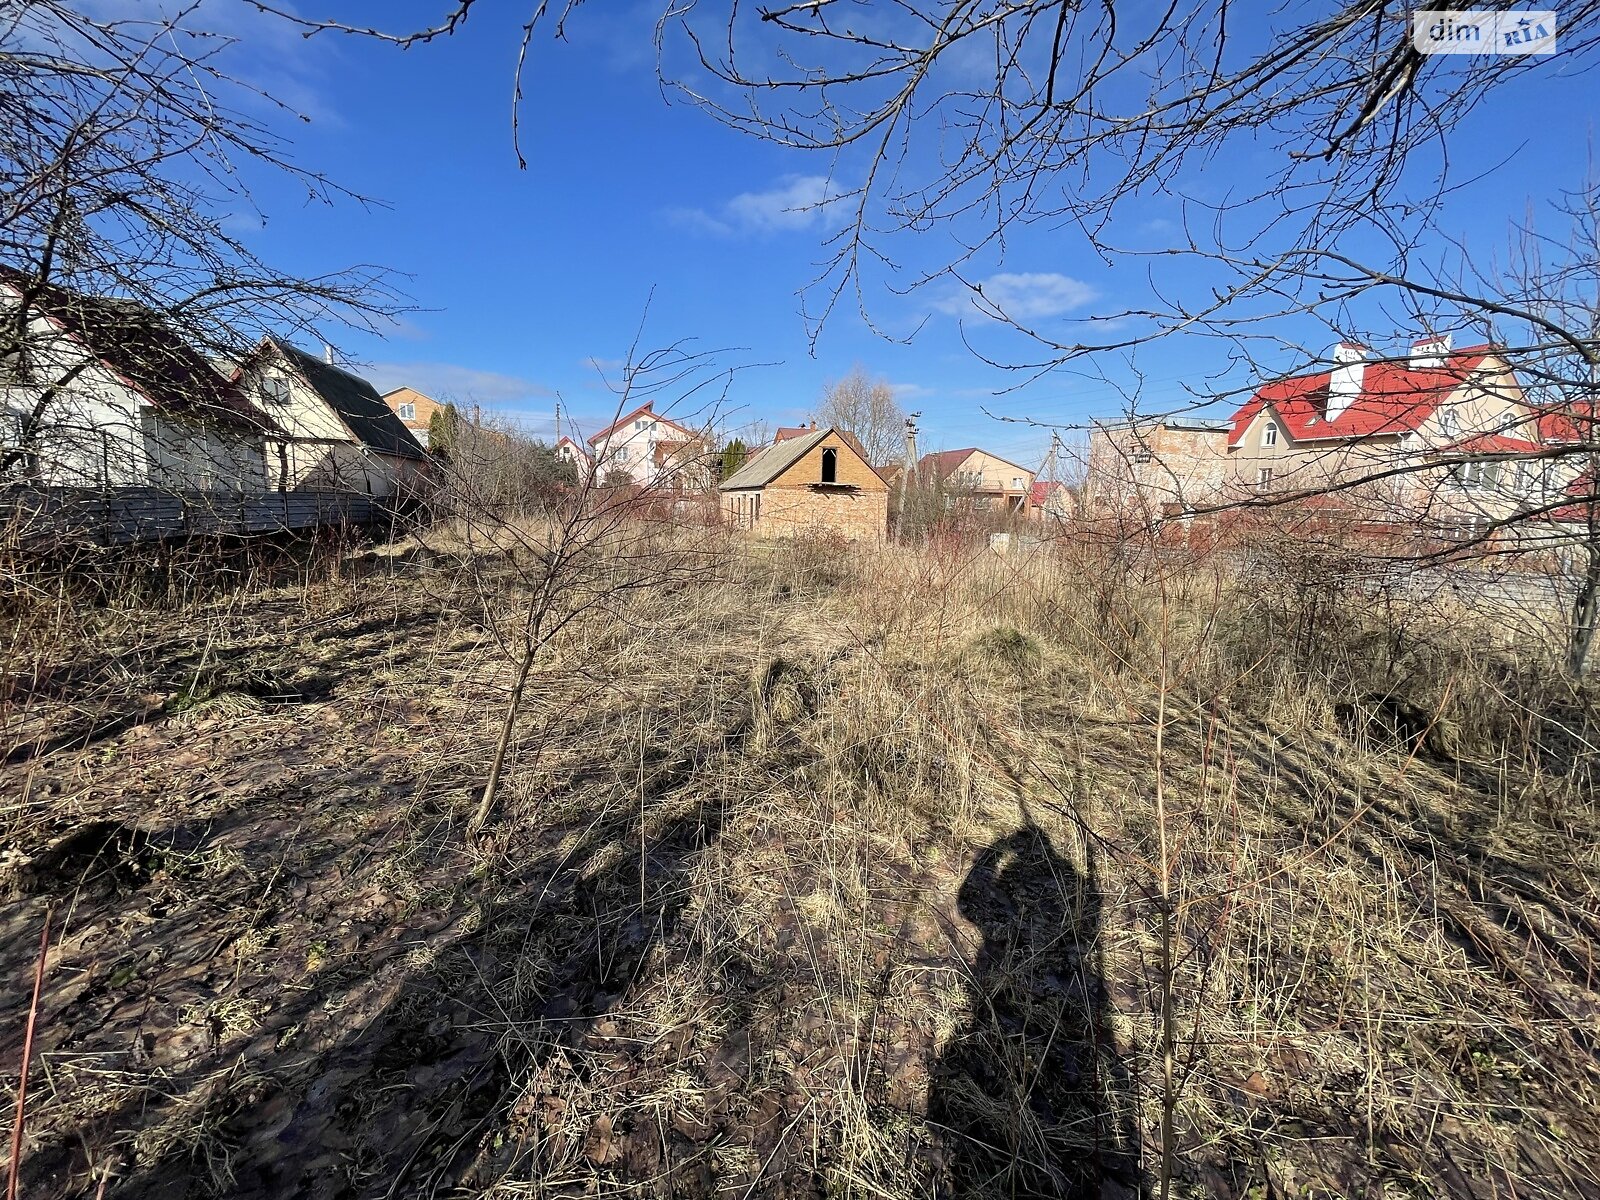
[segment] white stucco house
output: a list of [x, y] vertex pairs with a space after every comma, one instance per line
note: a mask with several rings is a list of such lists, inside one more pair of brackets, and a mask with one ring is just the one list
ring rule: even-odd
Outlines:
[[153, 487], [176, 491], [257, 492], [267, 490], [266, 440], [281, 433], [248, 397], [154, 313], [131, 300], [87, 296], [8, 271], [0, 274], [0, 318], [10, 328], [20, 309], [27, 309], [26, 337], [0, 351], [0, 457], [7, 481], [49, 487], [108, 488]]
[[413, 490], [428, 461], [426, 451], [370, 383], [352, 372], [303, 351], [281, 339], [266, 337], [235, 371], [232, 382], [264, 411], [279, 432], [267, 442], [268, 472], [273, 490], [323, 490], [351, 492], [387, 499]]
[[667, 485], [702, 488], [710, 483], [703, 461], [707, 443], [699, 433], [653, 410], [652, 404], [646, 403], [588, 439], [594, 465], [602, 481], [611, 481], [623, 475], [640, 487]]

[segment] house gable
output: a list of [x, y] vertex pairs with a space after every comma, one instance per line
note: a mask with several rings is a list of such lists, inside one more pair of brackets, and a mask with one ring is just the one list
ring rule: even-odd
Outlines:
[[[887, 485], [842, 432], [831, 427], [807, 432], [803, 437], [791, 438], [767, 447], [750, 459], [721, 484], [721, 491], [737, 491], [772, 487], [790, 489], [817, 487], [855, 488], [863, 491], [887, 492]], [[832, 483], [823, 483], [823, 465], [825, 453], [833, 453], [834, 479]]]
[[[794, 487], [829, 486], [848, 487], [866, 491], [887, 491], [887, 486], [879, 475], [841, 432], [830, 428], [825, 435], [773, 480], [769, 486], [785, 488]], [[831, 451], [834, 456], [834, 479], [832, 483], [822, 483], [824, 456]]]

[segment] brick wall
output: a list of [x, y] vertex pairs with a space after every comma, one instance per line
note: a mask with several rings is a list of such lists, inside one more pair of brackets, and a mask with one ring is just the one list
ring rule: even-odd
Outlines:
[[1143, 507], [1158, 513], [1169, 505], [1196, 505], [1215, 500], [1224, 489], [1227, 474], [1226, 433], [1169, 428], [1161, 422], [1138, 426], [1095, 427], [1090, 434], [1087, 484], [1090, 510]]
[[834, 450], [836, 458], [836, 481], [865, 491], [886, 492], [887, 486], [872, 468], [838, 434], [830, 434], [772, 481], [769, 487], [788, 488], [805, 486], [820, 481], [823, 456], [826, 450]]
[[758, 535], [771, 537], [786, 537], [809, 532], [832, 532], [853, 540], [883, 540], [887, 530], [887, 492], [806, 486], [793, 488], [770, 487], [763, 490], [760, 517], [753, 529]]
[[384, 403], [398, 415], [402, 404], [411, 404], [415, 406], [415, 417], [402, 421], [422, 445], [427, 446], [427, 435], [433, 414], [444, 407], [433, 399], [409, 387], [402, 387], [383, 395]]

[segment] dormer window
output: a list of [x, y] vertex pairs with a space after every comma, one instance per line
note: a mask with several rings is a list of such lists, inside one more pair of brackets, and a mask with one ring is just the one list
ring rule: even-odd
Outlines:
[[289, 382], [285, 376], [275, 373], [269, 373], [262, 378], [261, 386], [262, 395], [266, 402], [279, 405], [288, 404], [290, 397]]
[[1445, 408], [1440, 411], [1439, 425], [1442, 433], [1446, 438], [1455, 439], [1461, 435], [1461, 420], [1459, 414], [1452, 408]]
[[832, 448], [825, 448], [822, 453], [820, 482], [827, 484], [837, 483], [837, 451]]
[[1262, 430], [1261, 445], [1265, 447], [1275, 446], [1278, 442], [1279, 428], [1276, 422], [1268, 421]]

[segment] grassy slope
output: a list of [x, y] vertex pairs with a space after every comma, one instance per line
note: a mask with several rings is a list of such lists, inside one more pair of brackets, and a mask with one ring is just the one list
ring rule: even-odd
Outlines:
[[[474, 596], [438, 569], [277, 589], [185, 611], [160, 627], [107, 613], [13, 662], [20, 755], [4, 769], [7, 901], [0, 905], [0, 1079], [13, 1090], [33, 957], [47, 904], [56, 920], [30, 1104], [25, 1194], [92, 1195], [100, 1172], [110, 1195], [1130, 1195], [1159, 1176], [1158, 917], [1163, 841], [1177, 938], [1177, 1194], [1231, 1196], [1599, 1196], [1596, 826], [1582, 713], [1536, 721], [1558, 699], [1531, 691], [1468, 621], [1239, 592], [1194, 568], [1152, 581], [1110, 564], [802, 548], [734, 554], [704, 583], [632, 597], [625, 617], [575, 623], [538, 676], [502, 811], [480, 844], [462, 840], [505, 672]], [[1339, 702], [1400, 686], [1430, 724], [1419, 751], [1376, 735]]]

